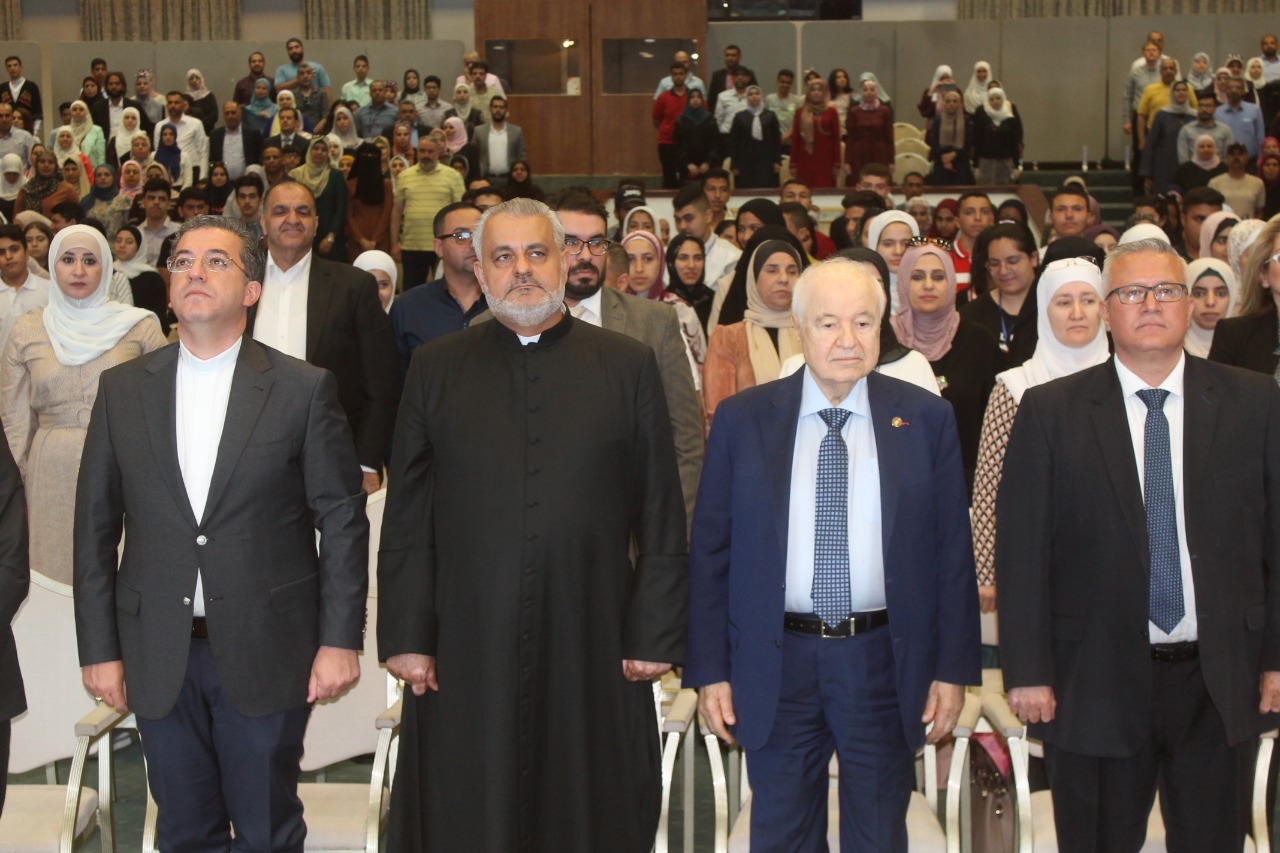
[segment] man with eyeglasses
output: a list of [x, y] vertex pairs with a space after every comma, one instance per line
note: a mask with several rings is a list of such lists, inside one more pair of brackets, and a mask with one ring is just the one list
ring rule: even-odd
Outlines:
[[475, 256], [472, 246], [471, 235], [482, 212], [474, 203], [464, 201], [447, 205], [436, 214], [433, 225], [435, 252], [441, 260], [442, 277], [406, 291], [391, 304], [390, 318], [402, 371], [407, 373], [413, 352], [421, 345], [444, 335], [466, 328], [487, 309], [474, 268]]
[[[356, 455], [332, 375], [261, 344], [246, 334], [247, 313], [261, 293], [265, 257], [250, 233], [237, 221], [207, 216], [185, 222], [168, 265], [179, 342], [104, 372], [89, 424], [77, 491], [74, 582], [77, 634], [84, 687], [110, 707], [135, 713], [143, 740], [150, 787], [159, 807], [158, 844], [165, 850], [220, 850], [236, 849], [301, 850], [306, 832], [297, 786], [304, 734], [312, 703], [339, 696], [358, 678], [366, 593], [369, 527]], [[129, 526], [122, 561], [117, 554], [126, 519]]]
[[1023, 397], [1007, 449], [997, 506], [996, 560], [1004, 682], [1012, 708], [1043, 742], [1060, 848], [1079, 851], [1136, 851], [1143, 845], [1157, 784], [1170, 849], [1227, 851], [1243, 847], [1258, 732], [1277, 726], [1280, 694], [1280, 588], [1269, 575], [1280, 560], [1280, 391], [1270, 377], [1190, 357], [1182, 347], [1192, 314], [1185, 263], [1166, 242], [1148, 238], [1115, 247], [1104, 264], [1102, 313], [1116, 348], [1112, 361], [1031, 389]]

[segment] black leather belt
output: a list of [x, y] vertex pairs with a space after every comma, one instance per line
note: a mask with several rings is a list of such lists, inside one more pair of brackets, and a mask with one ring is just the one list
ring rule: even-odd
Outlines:
[[1152, 644], [1150, 648], [1153, 661], [1162, 662], [1183, 662], [1198, 659], [1198, 643], [1194, 641], [1186, 642], [1159, 644]]
[[205, 640], [209, 638], [207, 622], [206, 617], [192, 617], [192, 623], [191, 636], [192, 638]]
[[846, 638], [867, 632], [887, 625], [889, 621], [887, 610], [879, 610], [866, 613], [852, 614], [834, 627], [828, 626], [817, 615], [790, 613], [784, 613], [784, 629], [804, 633], [817, 634], [825, 638]]

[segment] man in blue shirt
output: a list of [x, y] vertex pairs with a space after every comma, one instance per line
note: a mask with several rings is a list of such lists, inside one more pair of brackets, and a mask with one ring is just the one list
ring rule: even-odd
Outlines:
[[405, 293], [392, 303], [390, 317], [402, 370], [407, 371], [414, 350], [423, 344], [442, 336], [468, 327], [473, 319], [487, 310], [474, 269], [476, 258], [472, 247], [471, 234], [481, 215], [480, 209], [470, 202], [457, 202], [444, 207], [437, 214], [433, 222], [434, 250], [441, 260], [443, 277], [418, 286], [421, 282], [405, 281]]
[[382, 81], [373, 81], [370, 85], [371, 102], [355, 112], [354, 117], [358, 135], [367, 141], [377, 136], [385, 136], [390, 142], [392, 130], [398, 118], [397, 107], [386, 102], [386, 84]]
[[[291, 62], [280, 65], [275, 72], [275, 89], [294, 89], [298, 84], [298, 68], [304, 61], [304, 49], [302, 41], [296, 37], [288, 40], [286, 44], [286, 49]], [[307, 63], [315, 72], [315, 85], [328, 91], [331, 85], [327, 72], [321, 64], [311, 61]]]
[[1242, 78], [1234, 77], [1227, 80], [1227, 103], [1220, 105], [1215, 112], [1215, 117], [1231, 128], [1236, 141], [1245, 145], [1251, 161], [1257, 160], [1265, 134], [1263, 118], [1259, 106], [1244, 101], [1245, 83]]

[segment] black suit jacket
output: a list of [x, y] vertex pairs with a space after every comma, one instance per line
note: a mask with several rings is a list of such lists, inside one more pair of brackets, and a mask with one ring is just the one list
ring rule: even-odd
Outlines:
[[[308, 293], [306, 361], [330, 371], [337, 380], [338, 398], [347, 416], [361, 465], [381, 472], [394, 427], [401, 387], [400, 367], [390, 322], [379, 301], [376, 280], [368, 273], [348, 265], [324, 260], [313, 253]], [[249, 308], [248, 334], [252, 336], [256, 314], [256, 306]]]
[[[187, 664], [197, 569], [202, 579], [214, 659], [222, 687], [233, 706], [248, 717], [273, 713], [305, 704], [311, 667], [319, 645], [361, 649], [367, 580], [368, 524], [359, 468], [330, 374], [245, 338], [235, 364], [226, 417], [202, 519], [194, 516], [180, 470], [176, 430], [176, 379], [179, 346], [174, 344], [104, 372], [89, 424], [76, 493], [74, 592], [78, 646], [82, 665], [123, 659], [129, 707], [151, 720], [168, 714], [179, 695]], [[117, 547], [125, 531], [125, 551], [117, 572]]]
[[1280, 357], [1276, 355], [1278, 315], [1275, 310], [1269, 310], [1265, 313], [1223, 319], [1215, 328], [1211, 349], [1208, 357], [1212, 361], [1244, 368], [1274, 376]]
[[25, 696], [11, 623], [29, 590], [28, 531], [25, 513], [24, 490], [20, 474], [6, 442], [0, 442], [4, 446], [0, 451], [0, 721], [9, 720], [26, 710]]
[[[1054, 688], [1058, 708], [1053, 723], [1032, 725], [1033, 734], [1070, 752], [1107, 757], [1131, 756], [1150, 739], [1152, 669], [1148, 633], [1149, 563], [1144, 502], [1119, 381], [1113, 361], [1028, 390], [1022, 399], [1005, 457], [997, 504], [996, 556], [1002, 661], [1005, 688], [1046, 685]], [[1184, 445], [1181, 490], [1196, 602], [1200, 659], [1205, 683], [1232, 745], [1276, 724], [1277, 716], [1258, 713], [1260, 673], [1280, 669], [1280, 589], [1268, 572], [1280, 564], [1280, 390], [1270, 378], [1187, 356], [1184, 377]]]
[[[105, 99], [99, 98], [90, 105], [90, 112], [93, 122], [101, 129], [104, 140], [109, 141], [112, 137], [110, 125], [110, 111], [109, 102]], [[122, 100], [122, 109], [132, 107], [138, 110], [140, 122], [140, 130], [145, 131], [149, 137], [153, 134], [154, 124], [139, 101], [126, 97]]]
[[[246, 165], [262, 165], [263, 137], [259, 132], [242, 124], [241, 129]], [[209, 136], [209, 162], [223, 162], [223, 148], [227, 131], [226, 127], [218, 127]]]
[[[311, 140], [309, 136], [305, 136], [300, 132], [296, 132], [293, 136], [292, 147], [303, 155], [305, 161], [306, 152]], [[266, 138], [263, 143], [263, 147], [275, 147], [283, 149], [282, 138], [282, 134], [276, 134]]]

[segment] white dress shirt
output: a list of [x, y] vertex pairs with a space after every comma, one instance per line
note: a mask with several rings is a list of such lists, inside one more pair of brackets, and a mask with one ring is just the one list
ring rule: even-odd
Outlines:
[[[1184, 504], [1185, 492], [1183, 478], [1185, 397], [1184, 393], [1185, 353], [1172, 372], [1157, 388], [1170, 392], [1164, 403], [1163, 410], [1169, 426], [1171, 464], [1175, 498], [1177, 532], [1184, 603], [1184, 617], [1168, 635], [1149, 620], [1148, 624], [1150, 643], [1161, 643], [1195, 641], [1198, 636], [1194, 585], [1187, 539]], [[1148, 407], [1137, 395], [1137, 391], [1151, 387], [1115, 358], [1115, 366], [1121, 387], [1135, 458], [1140, 487], [1144, 487], [1145, 473], [1144, 439]]]
[[110, 137], [119, 135], [122, 125], [122, 115], [125, 108], [123, 104], [124, 96], [121, 97], [118, 102], [108, 99], [108, 106]]
[[[848, 533], [849, 537], [851, 608], [854, 613], [886, 608], [879, 467], [866, 379], [858, 382], [838, 407], [853, 412], [840, 431], [848, 447], [849, 463]], [[789, 508], [784, 605], [787, 612], [810, 614], [815, 611], [811, 592], [814, 573], [817, 471], [820, 445], [830, 429], [818, 413], [823, 409], [834, 408], [819, 388], [806, 366], [793, 456]]]
[[46, 306], [49, 298], [50, 279], [29, 272], [22, 284], [16, 288], [0, 283], [0, 349], [2, 349], [14, 324], [18, 318], [32, 310]]
[[601, 290], [597, 290], [593, 295], [579, 301], [570, 311], [574, 317], [597, 327], [602, 327], [602, 301]]
[[704, 264], [705, 274], [704, 278], [710, 288], [716, 291], [720, 277], [733, 273], [742, 254], [741, 249], [714, 234], [709, 234], [705, 244]]
[[222, 160], [227, 169], [229, 177], [233, 181], [242, 176], [247, 165], [244, 153], [244, 143], [243, 124], [234, 130], [226, 129], [222, 149]]
[[253, 339], [301, 360], [306, 360], [307, 336], [307, 307], [312, 253], [308, 252], [300, 261], [286, 271], [280, 269], [272, 256], [268, 253], [265, 279], [254, 324]]
[[491, 125], [489, 130], [488, 145], [489, 174], [500, 176], [508, 174], [509, 170], [508, 155], [508, 145], [507, 141], [508, 135], [506, 124], [501, 129]]
[[748, 102], [745, 90], [740, 94], [730, 83], [730, 88], [719, 94], [715, 104], [714, 115], [718, 128], [723, 135], [730, 132], [734, 116], [739, 112], [748, 108]]
[[[183, 481], [193, 513], [199, 524], [203, 520], [211, 480], [226, 418], [233, 375], [243, 339], [237, 338], [234, 344], [221, 353], [206, 360], [199, 359], [180, 343], [176, 384], [176, 404], [177, 454]], [[201, 573], [197, 566], [197, 580], [193, 600], [193, 615], [200, 617], [206, 615]]]
[[[177, 125], [177, 145], [182, 155], [184, 171], [188, 163], [193, 169], [199, 168], [200, 179], [206, 178], [208, 174], [208, 140], [202, 121], [185, 114]], [[153, 133], [153, 147], [158, 150], [163, 125], [173, 123], [167, 114], [156, 123]], [[173, 176], [176, 181], [179, 176]]]

